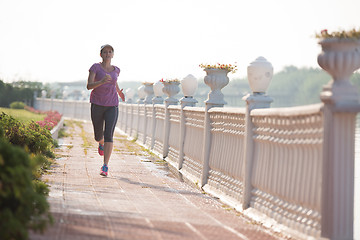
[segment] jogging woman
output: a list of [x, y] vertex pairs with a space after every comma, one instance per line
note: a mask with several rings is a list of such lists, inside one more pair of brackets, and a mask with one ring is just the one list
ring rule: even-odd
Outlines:
[[89, 70], [89, 73], [87, 85], [87, 89], [92, 91], [90, 96], [91, 110], [91, 117], [94, 130], [94, 134], [95, 140], [99, 143], [98, 150], [99, 154], [104, 157], [104, 162], [100, 172], [102, 176], [108, 176], [108, 165], [113, 147], [113, 136], [118, 117], [118, 106], [119, 102], [118, 95], [125, 102], [125, 97], [122, 91], [124, 90], [118, 87], [117, 79], [120, 73], [120, 69], [118, 67], [111, 65], [111, 61], [114, 55], [114, 48], [110, 45], [106, 44], [106, 45], [101, 46], [100, 53], [103, 62], [93, 64]]

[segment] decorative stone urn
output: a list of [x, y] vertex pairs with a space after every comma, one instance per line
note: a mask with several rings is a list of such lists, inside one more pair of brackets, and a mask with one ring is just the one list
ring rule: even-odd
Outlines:
[[146, 95], [145, 102], [144, 100], [145, 104], [151, 104], [152, 102], [152, 100], [154, 92], [153, 87], [153, 83], [147, 82], [143, 83], [143, 84], [145, 87], [144, 91], [145, 91]]
[[229, 79], [227, 75], [230, 71], [223, 69], [209, 68], [203, 70], [208, 74], [204, 77], [204, 81], [211, 89], [210, 93], [208, 94], [208, 98], [205, 102], [206, 104], [217, 105], [222, 106], [228, 103], [224, 100], [224, 96], [220, 89], [224, 88], [229, 82]]
[[198, 87], [198, 82], [196, 78], [192, 75], [190, 74], [181, 80], [182, 93], [183, 91], [184, 96], [181, 100], [180, 98], [181, 105], [182, 107], [189, 106], [195, 106], [195, 105], [198, 101], [193, 98], [194, 95]]
[[359, 96], [357, 90], [350, 81], [350, 77], [354, 71], [360, 67], [360, 40], [353, 39], [333, 38], [325, 38], [318, 43], [322, 46], [322, 51], [318, 56], [318, 65], [332, 76], [332, 80], [323, 88], [323, 92], [321, 94], [321, 99], [324, 101], [330, 100], [339, 104], [359, 104]]
[[142, 85], [138, 88], [138, 94], [139, 98], [137, 102], [140, 103], [144, 103], [144, 100], [146, 96], [145, 87], [146, 86]]
[[250, 87], [253, 93], [265, 93], [268, 88], [272, 78], [273, 74], [273, 67], [271, 63], [267, 61], [264, 57], [260, 56], [255, 61], [251, 62], [247, 68], [247, 72], [248, 80]]
[[155, 104], [161, 104], [163, 103], [163, 99], [162, 97], [164, 93], [163, 92], [164, 85], [163, 82], [159, 81], [155, 83], [154, 82], [153, 88], [155, 97], [152, 100], [154, 105]]
[[190, 74], [181, 80], [181, 85], [183, 93], [185, 97], [193, 97], [197, 89], [198, 85], [197, 79], [192, 75]]
[[247, 104], [247, 112], [253, 109], [264, 108], [269, 108], [271, 103], [273, 100], [272, 98], [266, 95], [266, 91], [268, 88], [272, 78], [273, 74], [273, 68], [272, 64], [265, 59], [266, 58], [260, 56], [254, 61], [249, 64], [247, 68], [247, 72], [248, 80], [252, 93], [247, 95], [242, 98]]
[[126, 98], [127, 99], [126, 102], [128, 103], [132, 103], [133, 99], [133, 98], [135, 94], [134, 90], [131, 88], [127, 88], [125, 92]]
[[179, 86], [180, 82], [178, 81], [164, 81], [164, 86], [163, 91], [168, 97], [164, 100], [167, 102], [175, 103], [175, 104], [179, 101], [172, 96], [175, 96], [178, 92], [179, 94], [180, 89]]

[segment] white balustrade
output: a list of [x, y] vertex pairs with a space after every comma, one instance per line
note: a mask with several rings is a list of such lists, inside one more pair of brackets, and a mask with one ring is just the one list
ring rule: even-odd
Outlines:
[[[167, 161], [186, 178], [243, 212], [250, 215], [254, 212], [277, 221], [284, 227], [315, 238], [326, 237], [330, 239], [352, 239], [353, 234], [354, 158], [355, 114], [360, 111], [357, 92], [350, 90], [347, 72], [341, 76], [328, 69], [333, 65], [326, 63], [322, 55], [319, 60], [326, 71], [333, 75], [334, 81], [341, 81], [339, 86], [334, 83], [325, 87], [320, 97], [324, 103], [306, 106], [287, 108], [270, 108], [271, 98], [265, 92], [272, 75], [272, 65], [261, 56], [249, 65], [249, 81], [257, 81], [256, 84], [251, 83], [253, 93], [243, 97], [247, 104], [245, 108], [221, 108], [225, 103], [221, 90], [228, 82], [226, 74], [213, 76], [209, 72], [205, 79], [212, 89], [206, 102], [206, 107], [194, 107], [196, 101], [181, 101], [181, 106], [173, 96], [178, 90], [173, 87], [163, 91], [169, 94], [164, 105], [153, 101], [149, 104], [151, 92], [147, 90], [147, 101], [139, 100], [138, 104], [120, 103], [118, 127], [126, 133]], [[66, 117], [90, 120], [90, 104], [86, 102], [36, 98], [35, 108], [42, 110], [57, 110]], [[138, 88], [140, 99], [145, 98], [145, 86]], [[346, 91], [352, 93], [348, 97]], [[339, 65], [337, 71], [342, 71]]]
[[250, 206], [274, 218], [276, 220], [301, 232], [318, 237], [320, 236], [320, 210], [321, 176], [323, 121], [323, 116], [321, 110], [322, 104], [317, 104], [304, 107], [298, 107], [279, 109], [257, 109], [252, 111], [251, 115], [254, 128], [254, 142], [253, 169], [250, 183], [253, 188], [251, 194]]
[[168, 147], [169, 145], [168, 158], [169, 162], [174, 163], [172, 164], [176, 167], [178, 166], [179, 154], [180, 145], [179, 142], [180, 122], [180, 117], [181, 119], [180, 113], [181, 111], [180, 106], [173, 105], [168, 107], [169, 109], [169, 134]]
[[87, 101], [80, 101], [62, 100], [58, 99], [42, 98], [35, 98], [34, 108], [37, 109], [44, 111], [57, 111], [67, 118], [73, 118], [85, 120], [91, 120], [90, 107], [90, 103]]
[[202, 153], [204, 137], [204, 108], [194, 107], [184, 107], [183, 111], [185, 122], [185, 126], [183, 142], [183, 159], [179, 159], [179, 167], [184, 174], [184, 175], [193, 180], [193, 182], [199, 182], [201, 177], [202, 167]]
[[213, 108], [209, 111], [211, 130], [211, 139], [209, 165], [209, 174], [207, 184], [205, 190], [219, 191], [232, 198], [241, 201], [243, 192], [243, 183], [244, 179], [243, 174], [244, 158], [243, 154], [244, 150], [243, 148], [245, 139], [245, 109], [242, 108], [236, 109]]

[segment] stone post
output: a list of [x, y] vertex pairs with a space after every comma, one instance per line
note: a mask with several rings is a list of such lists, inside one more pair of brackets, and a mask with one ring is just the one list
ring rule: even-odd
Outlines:
[[146, 118], [147, 114], [147, 110], [146, 105], [148, 104], [152, 104], [152, 100], [154, 95], [153, 84], [154, 83], [144, 83], [145, 88], [144, 88], [146, 95], [145, 101], [144, 102], [145, 104], [144, 109], [144, 113], [145, 119], [143, 124], [144, 129], [142, 145], [146, 143], [147, 133], [147, 122]]
[[163, 88], [164, 86], [162, 82], [161, 81], [157, 81], [159, 82], [154, 83], [153, 87], [155, 96], [152, 100], [153, 104], [152, 121], [152, 133], [150, 149], [153, 150], [155, 143], [155, 136], [157, 123], [156, 120], [156, 105], [163, 104], [164, 100], [162, 97], [163, 93]]
[[179, 151], [179, 158], [178, 165], [178, 169], [181, 169], [182, 167], [184, 155], [184, 149], [185, 131], [186, 127], [185, 126], [186, 122], [185, 121], [184, 108], [188, 106], [190, 107], [194, 107], [197, 102], [197, 100], [192, 97], [188, 96], [190, 97], [184, 97], [181, 99], [180, 100], [181, 106], [180, 125]]
[[145, 87], [146, 86], [142, 85], [138, 88], [138, 92], [139, 98], [137, 101], [138, 105], [138, 109], [137, 113], [138, 117], [137, 125], [136, 129], [135, 138], [138, 139], [138, 135], [140, 126], [140, 106], [144, 104], [144, 100], [146, 96]]
[[195, 99], [193, 97], [197, 89], [198, 85], [197, 79], [192, 75], [190, 74], [181, 80], [181, 84], [182, 90], [184, 97], [180, 99], [181, 107], [180, 124], [180, 128], [179, 149], [179, 154], [178, 169], [181, 169], [182, 167], [184, 155], [184, 149], [185, 131], [186, 127], [185, 126], [186, 122], [185, 121], [184, 108], [187, 106], [194, 107], [198, 101]]
[[[133, 129], [132, 122], [133, 124], [133, 108], [132, 104], [133, 102], [133, 98], [135, 94], [135, 91], [131, 88], [127, 88], [125, 92], [126, 100], [127, 101], [125, 101], [127, 105], [125, 105], [126, 113], [126, 122], [124, 130], [125, 133], [129, 133], [129, 135], [130, 137]], [[128, 108], [130, 111], [130, 117], [129, 115]]]
[[245, 132], [244, 155], [244, 170], [243, 174], [244, 178], [243, 201], [242, 207], [245, 209], [249, 207], [251, 199], [251, 195], [252, 187], [251, 181], [253, 164], [253, 150], [254, 146], [253, 141], [253, 126], [251, 116], [251, 111], [254, 109], [265, 108], [269, 108], [271, 103], [273, 99], [265, 94], [266, 91], [270, 83], [273, 73], [273, 68], [270, 62], [268, 62], [264, 57], [259, 57], [253, 62], [249, 65], [247, 69], [249, 85], [253, 93], [243, 97], [243, 100], [246, 101]]
[[224, 87], [229, 83], [229, 79], [227, 75], [229, 71], [224, 69], [215, 69], [205, 69], [207, 74], [204, 78], [204, 82], [212, 89], [208, 95], [208, 99], [205, 102], [204, 130], [203, 151], [202, 158], [203, 162], [202, 175], [201, 173], [200, 186], [202, 187], [207, 183], [210, 167], [209, 162], [210, 156], [211, 138], [211, 134], [210, 117], [209, 110], [214, 107], [223, 107], [226, 103], [224, 99], [224, 96], [221, 90]]
[[178, 100], [173, 97], [173, 96], [177, 94], [180, 90], [179, 86], [177, 86], [181, 83], [177, 81], [172, 81], [174, 82], [164, 82], [164, 86], [163, 91], [168, 97], [165, 100], [165, 110], [164, 131], [163, 151], [163, 155], [162, 153], [164, 159], [167, 157], [169, 149], [169, 143], [170, 123], [170, 114], [169, 109], [168, 109], [170, 105], [176, 105], [178, 104]]
[[126, 122], [124, 130], [125, 133], [129, 133], [128, 134], [130, 137], [133, 129], [132, 124], [134, 120], [133, 119], [133, 105], [131, 104], [127, 104], [125, 105], [124, 103], [124, 106], [126, 110]]
[[[53, 111], [54, 111], [54, 101], [56, 93], [55, 91], [51, 91], [51, 105], [50, 110]], [[75, 116], [75, 111], [74, 113], [74, 118]]]
[[144, 144], [145, 146], [147, 134], [147, 118], [146, 120], [147, 116], [147, 103], [145, 99], [145, 104], [143, 105], [144, 109], [144, 115], [143, 130], [143, 135], [142, 144]]
[[331, 75], [333, 79], [324, 87], [320, 97], [324, 105], [323, 115], [324, 119], [322, 176], [321, 215], [321, 236], [330, 239], [342, 240], [347, 239], [353, 239], [354, 203], [354, 177], [355, 133], [356, 115], [360, 110], [359, 93], [355, 87], [350, 83], [350, 77], [354, 71], [360, 67], [360, 41], [345, 39], [329, 38], [318, 43], [322, 46], [322, 51], [318, 57], [318, 62], [321, 67]]

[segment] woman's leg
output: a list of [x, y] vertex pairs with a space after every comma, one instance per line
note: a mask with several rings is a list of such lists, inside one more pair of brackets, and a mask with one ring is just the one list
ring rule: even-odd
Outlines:
[[113, 142], [104, 142], [104, 164], [107, 165], [108, 165], [112, 151], [113, 147]]
[[107, 107], [101, 106], [95, 104], [91, 104], [91, 118], [93, 126], [94, 132], [94, 136], [95, 140], [99, 143], [98, 150], [99, 155], [103, 156], [104, 154], [104, 122], [105, 112], [107, 109]]
[[106, 108], [102, 106], [94, 105], [96, 104], [91, 104], [91, 118], [93, 126], [94, 132], [94, 137], [96, 141], [103, 145], [104, 143], [104, 115]]
[[105, 113], [105, 122], [104, 141], [104, 164], [108, 165], [111, 155], [113, 148], [113, 136], [118, 117], [118, 107], [110, 107]]

